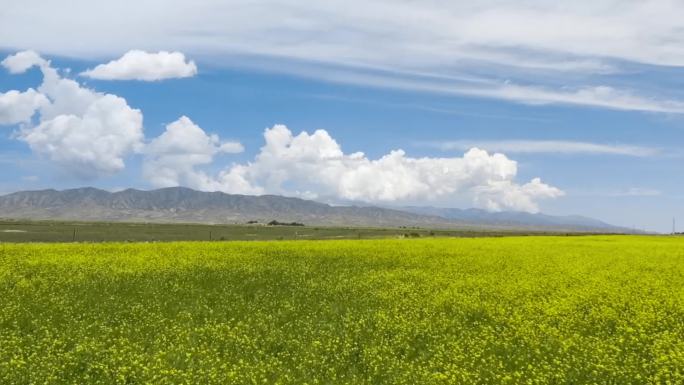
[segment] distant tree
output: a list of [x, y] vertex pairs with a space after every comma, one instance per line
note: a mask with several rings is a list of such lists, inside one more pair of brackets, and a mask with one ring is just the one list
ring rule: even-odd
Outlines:
[[289, 222], [291, 223], [284, 222], [280, 222], [276, 220], [273, 220], [269, 222], [268, 221], [267, 225], [272, 226], [304, 226], [304, 224], [303, 223], [295, 222]]

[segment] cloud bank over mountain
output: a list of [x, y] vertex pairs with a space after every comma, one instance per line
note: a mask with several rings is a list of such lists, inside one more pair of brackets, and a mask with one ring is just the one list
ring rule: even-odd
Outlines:
[[[402, 150], [395, 150], [377, 159], [370, 159], [360, 152], [346, 154], [337, 142], [323, 129], [310, 134], [304, 131], [296, 135], [284, 125], [276, 125], [264, 131], [265, 143], [253, 161], [242, 164], [234, 164], [213, 177], [194, 167], [211, 162], [211, 157], [219, 151], [218, 139], [212, 142], [194, 126], [190, 128], [201, 140], [201, 146], [194, 140], [175, 140], [173, 145], [167, 145], [172, 135], [179, 135], [180, 126], [191, 122], [184, 120], [170, 125], [162, 136], [153, 142], [154, 151], [166, 154], [150, 161], [146, 168], [148, 177], [158, 187], [183, 185], [203, 190], [248, 194], [277, 194], [307, 198], [333, 198], [353, 201], [380, 202], [428, 201], [466, 196], [476, 205], [493, 211], [512, 210], [537, 212], [539, 199], [560, 197], [564, 193], [557, 188], [544, 184], [538, 177], [522, 185], [515, 182], [517, 163], [498, 153], [489, 155], [486, 151], [475, 148], [468, 150], [463, 157], [441, 158], [411, 158]], [[173, 155], [168, 155], [167, 148], [173, 148]]]
[[143, 167], [143, 175], [151, 184], [158, 187], [189, 186], [201, 187], [206, 190], [213, 190], [211, 179], [206, 173], [196, 168], [202, 166], [212, 164], [215, 155], [222, 153], [239, 153], [245, 150], [240, 142], [226, 141], [222, 142], [217, 135], [209, 135], [186, 116], [183, 116], [176, 121], [167, 125], [165, 132], [151, 141], [145, 149], [146, 158]]
[[244, 149], [240, 142], [221, 140], [216, 134], [209, 134], [185, 115], [167, 125], [165, 131], [157, 138], [145, 138], [142, 111], [131, 107], [123, 97], [90, 89], [60, 73], [49, 61], [31, 50], [8, 56], [1, 64], [13, 74], [20, 74], [35, 66], [41, 70], [43, 80], [38, 88], [24, 91], [10, 90], [0, 96], [0, 120], [4, 125], [21, 124], [15, 137], [28, 144], [35, 154], [47, 158], [67, 173], [83, 179], [92, 179], [120, 172], [126, 168], [125, 160], [137, 154], [143, 156], [142, 176], [152, 185], [158, 187], [185, 186], [207, 191], [249, 194], [275, 194], [332, 200], [372, 202], [405, 202], [468, 199], [479, 207], [495, 210], [538, 211], [538, 200], [563, 196], [562, 191], [535, 178], [523, 185], [515, 181], [519, 168], [516, 162], [499, 153], [492, 154], [477, 148], [471, 148], [461, 157], [410, 157], [400, 148], [372, 160], [361, 152], [345, 153], [335, 139], [325, 130], [295, 134], [284, 125], [276, 125], [264, 131], [265, 143], [252, 161], [232, 164], [215, 174], [206, 171], [205, 166], [216, 166], [216, 155], [241, 153]]

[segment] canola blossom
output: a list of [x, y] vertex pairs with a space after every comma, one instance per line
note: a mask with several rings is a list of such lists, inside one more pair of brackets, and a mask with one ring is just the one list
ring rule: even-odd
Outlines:
[[212, 242], [67, 244], [0, 244], [0, 384], [684, 384], [684, 239], [673, 237], [621, 236], [588, 236], [584, 237], [513, 237], [505, 238], [250, 242]]

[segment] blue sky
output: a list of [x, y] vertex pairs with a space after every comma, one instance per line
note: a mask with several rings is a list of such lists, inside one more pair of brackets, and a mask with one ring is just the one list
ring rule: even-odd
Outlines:
[[[27, 50], [36, 51], [29, 67], [5, 61], [0, 78], [0, 164], [0, 192], [90, 185], [110, 189], [133, 187], [146, 189], [174, 185], [238, 193], [276, 193], [333, 202], [367, 202], [389, 206], [415, 204], [586, 215], [620, 225], [669, 232], [673, 215], [684, 219], [684, 97], [681, 90], [684, 53], [668, 42], [684, 41], [678, 19], [670, 16], [680, 6], [667, 1], [628, 5], [617, 14], [609, 13], [611, 2], [580, 3], [566, 8], [484, 2], [470, 7], [442, 5], [448, 19], [412, 2], [378, 3], [363, 17], [337, 2], [307, 8], [294, 2], [203, 2], [187, 16], [185, 2], [174, 2], [156, 19], [126, 20], [123, 6], [105, 10], [86, 4], [78, 17], [36, 2], [32, 8], [10, 3], [0, 21], [0, 34], [11, 37], [0, 44], [2, 59]], [[30, 96], [36, 112], [24, 120], [15, 116], [20, 103], [10, 91], [26, 92], [30, 87], [38, 91]], [[535, 28], [522, 28], [540, 15], [568, 28], [561, 33], [543, 22]], [[257, 28], [239, 19], [253, 15], [263, 16], [265, 27]], [[474, 24], [453, 31], [449, 21], [468, 17]], [[644, 13], [663, 16], [660, 25], [634, 17]], [[53, 70], [58, 74], [51, 91], [42, 73]], [[22, 22], [31, 19], [45, 30], [29, 31]], [[215, 17], [222, 14], [235, 23], [225, 28]], [[54, 13], [63, 16], [63, 24], [47, 21]], [[70, 92], [56, 90], [71, 79]], [[143, 10], [153, 10], [153, 1], [142, 3]], [[79, 28], [94, 30], [85, 36], [77, 35]], [[138, 56], [125, 56], [130, 50], [140, 50]], [[160, 56], [164, 49], [178, 56]], [[129, 22], [121, 33], [111, 32]]]

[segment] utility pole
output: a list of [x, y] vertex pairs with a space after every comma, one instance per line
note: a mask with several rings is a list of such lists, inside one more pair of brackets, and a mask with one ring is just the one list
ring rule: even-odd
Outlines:
[[672, 222], [672, 235], [675, 235], [676, 233], [676, 224], [675, 217], [673, 217]]

